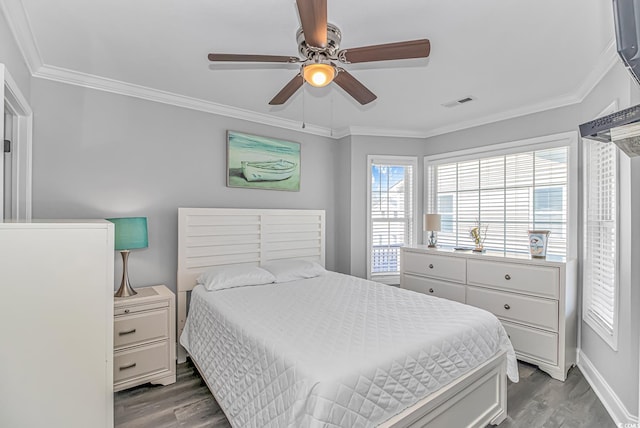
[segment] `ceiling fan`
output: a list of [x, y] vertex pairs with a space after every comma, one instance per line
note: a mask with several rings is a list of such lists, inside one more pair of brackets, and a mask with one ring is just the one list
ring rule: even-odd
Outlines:
[[211, 62], [263, 62], [286, 63], [301, 63], [301, 70], [268, 104], [273, 105], [282, 105], [306, 82], [315, 87], [324, 87], [333, 81], [362, 105], [368, 104], [378, 97], [344, 69], [335, 63], [339, 62], [345, 64], [428, 57], [430, 52], [430, 43], [428, 39], [423, 39], [346, 49], [340, 49], [341, 33], [338, 27], [327, 22], [327, 0], [296, 0], [298, 11], [302, 26], [297, 32], [297, 41], [301, 58], [290, 56], [212, 53], [207, 56]]

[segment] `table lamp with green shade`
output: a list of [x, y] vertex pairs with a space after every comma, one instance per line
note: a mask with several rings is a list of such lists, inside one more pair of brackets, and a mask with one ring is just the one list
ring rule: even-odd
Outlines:
[[135, 249], [148, 248], [147, 217], [127, 217], [125, 218], [114, 218], [106, 219], [115, 224], [115, 250], [121, 252], [123, 263], [123, 268], [121, 284], [114, 297], [130, 297], [138, 293], [131, 287], [128, 276], [128, 257], [131, 250]]

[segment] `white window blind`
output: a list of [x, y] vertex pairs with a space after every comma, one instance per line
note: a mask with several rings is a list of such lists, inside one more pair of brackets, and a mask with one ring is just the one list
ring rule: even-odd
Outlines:
[[395, 283], [399, 280], [400, 256], [400, 247], [404, 245], [410, 245], [415, 243], [415, 201], [416, 197], [415, 174], [417, 167], [417, 158], [407, 157], [370, 157], [369, 162], [369, 264], [369, 278], [388, 283]]
[[584, 232], [584, 277], [583, 316], [588, 323], [615, 348], [617, 332], [617, 185], [617, 149], [615, 145], [584, 140], [585, 146], [585, 205]]
[[484, 247], [489, 250], [500, 251], [507, 253], [528, 253], [528, 229], [542, 229], [551, 231], [547, 251], [548, 255], [565, 256], [567, 251], [568, 152], [568, 146], [550, 148], [485, 157], [454, 162], [446, 162], [429, 165], [429, 211], [442, 214], [442, 230], [438, 234], [438, 245], [448, 247], [473, 247], [474, 243], [469, 233], [478, 221], [483, 225], [488, 225]]

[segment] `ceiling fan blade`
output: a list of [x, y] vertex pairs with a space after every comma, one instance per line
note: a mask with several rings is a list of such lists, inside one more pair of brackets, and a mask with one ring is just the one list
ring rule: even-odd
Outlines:
[[430, 41], [426, 39], [400, 42], [362, 47], [349, 49], [345, 49], [339, 52], [340, 61], [348, 63], [356, 63], [380, 61], [429, 57], [430, 51]]
[[345, 70], [340, 68], [338, 73], [333, 81], [337, 84], [357, 101], [361, 104], [365, 105], [375, 100], [378, 97]]
[[325, 48], [327, 44], [327, 0], [296, 0], [298, 10], [306, 43], [309, 46], [320, 48]]
[[283, 88], [269, 103], [271, 105], [282, 105], [302, 86], [304, 81], [302, 76], [299, 74], [286, 84]]
[[233, 62], [270, 62], [295, 63], [300, 62], [299, 58], [290, 56], [262, 55], [240, 54], [226, 54], [212, 53], [208, 55], [208, 60], [216, 62], [220, 61]]

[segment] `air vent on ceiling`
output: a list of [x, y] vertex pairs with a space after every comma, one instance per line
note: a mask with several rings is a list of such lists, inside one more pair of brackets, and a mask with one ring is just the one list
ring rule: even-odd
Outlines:
[[450, 108], [453, 107], [461, 105], [472, 101], [476, 99], [472, 96], [468, 96], [463, 98], [449, 102], [442, 104], [442, 106]]

